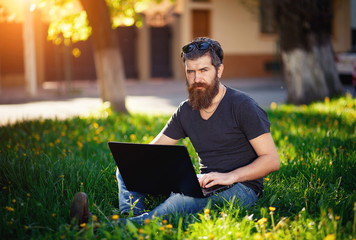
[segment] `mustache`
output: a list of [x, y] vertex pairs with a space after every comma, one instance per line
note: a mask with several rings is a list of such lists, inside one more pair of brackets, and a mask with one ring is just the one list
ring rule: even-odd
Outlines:
[[205, 83], [194, 83], [190, 85], [189, 88], [190, 89], [194, 89], [200, 87], [202, 87], [206, 89], [209, 88], [209, 85]]

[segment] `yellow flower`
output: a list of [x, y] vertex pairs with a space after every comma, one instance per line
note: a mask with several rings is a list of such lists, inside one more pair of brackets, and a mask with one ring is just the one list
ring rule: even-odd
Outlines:
[[162, 223], [165, 225], [168, 223], [167, 220], [163, 220]]
[[82, 228], [86, 227], [86, 223], [81, 223], [83, 224], [80, 224], [81, 229]]
[[150, 219], [145, 219], [144, 221], [144, 225], [145, 223], [146, 225], [150, 223]]
[[99, 126], [98, 123], [94, 122], [93, 125], [93, 126], [96, 130]]
[[340, 220], [340, 216], [335, 216], [335, 220], [337, 221]]
[[209, 237], [209, 239], [214, 239], [215, 237], [214, 233], [213, 235], [212, 233]]
[[14, 210], [15, 209], [9, 206], [6, 206], [5, 209], [10, 212], [13, 212]]
[[167, 226], [166, 224], [166, 229], [172, 229], [174, 227], [170, 224], [168, 224]]
[[135, 134], [131, 134], [130, 136], [130, 140], [133, 141], [135, 141], [137, 138]]
[[56, 213], [52, 213], [52, 217], [55, 217], [56, 215]]
[[270, 105], [271, 110], [275, 110], [277, 107], [277, 103], [276, 102], [272, 102]]
[[265, 178], [263, 179], [268, 182], [268, 181], [271, 179], [267, 177]]
[[266, 223], [267, 222], [267, 218], [262, 218], [260, 219], [256, 222], [260, 225], [262, 225]]
[[112, 220], [118, 220], [119, 218], [119, 216], [115, 214], [116, 215], [112, 215], [111, 219], [112, 217]]
[[205, 215], [209, 215], [210, 211], [210, 209], [204, 209], [204, 213]]
[[27, 193], [26, 196], [29, 197], [31, 196], [30, 193]]
[[77, 144], [80, 150], [83, 146], [83, 143], [82, 143], [78, 141]]
[[60, 178], [64, 178], [64, 175], [61, 175]]
[[271, 206], [270, 208], [269, 206], [269, 209], [272, 213], [273, 212], [277, 209], [276, 208]]
[[259, 234], [255, 234], [254, 236], [254, 240], [261, 240], [264, 238]]
[[327, 104], [330, 102], [330, 98], [329, 97], [325, 97], [324, 102], [325, 100], [326, 105]]
[[16, 199], [12, 199], [12, 203], [16, 203]]
[[242, 233], [240, 232], [238, 232], [234, 235], [238, 238], [240, 238], [242, 235]]
[[158, 229], [161, 231], [162, 231], [166, 228], [163, 226], [162, 226]]
[[143, 234], [144, 233], [144, 229], [140, 228], [141, 229], [138, 229], [139, 234]]
[[324, 239], [325, 240], [335, 240], [336, 238], [335, 234], [331, 234], [327, 235]]
[[97, 223], [98, 219], [96, 215], [92, 215], [92, 219], [95, 223], [96, 221]]

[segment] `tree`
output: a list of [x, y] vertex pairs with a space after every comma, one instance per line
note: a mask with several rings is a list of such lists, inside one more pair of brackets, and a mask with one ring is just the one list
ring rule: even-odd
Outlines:
[[332, 5], [330, 0], [300, 0], [296, 1], [288, 0], [270, 0], [273, 7], [274, 17], [277, 30], [279, 35], [280, 45], [285, 77], [288, 90], [288, 102], [296, 104], [307, 104], [314, 101], [323, 99], [328, 96], [332, 96], [343, 93], [343, 89], [338, 76], [334, 61], [334, 54], [331, 42]]
[[266, 24], [263, 26], [269, 31], [274, 28], [279, 36], [279, 43], [285, 80], [287, 85], [288, 92], [287, 101], [296, 104], [306, 104], [332, 96], [343, 93], [343, 88], [338, 76], [334, 60], [334, 54], [330, 38], [333, 8], [331, 0], [259, 0], [253, 1], [239, 0], [251, 13], [260, 15], [259, 8], [264, 17], [261, 22]]
[[118, 36], [114, 29], [120, 25], [131, 25], [135, 23], [141, 24], [139, 12], [148, 4], [149, 0], [79, 0], [84, 10], [80, 11], [72, 10], [76, 3], [76, 0], [50, 0], [52, 4], [47, 7], [62, 13], [56, 16], [51, 22], [48, 33], [48, 38], [56, 42], [60, 41], [62, 35], [66, 41], [69, 39], [73, 42], [87, 39], [91, 34], [94, 48], [94, 58], [98, 81], [100, 96], [103, 101], [108, 101], [111, 103], [113, 110], [120, 112], [126, 112], [125, 99], [126, 94], [125, 89], [125, 77], [122, 57], [118, 40]]

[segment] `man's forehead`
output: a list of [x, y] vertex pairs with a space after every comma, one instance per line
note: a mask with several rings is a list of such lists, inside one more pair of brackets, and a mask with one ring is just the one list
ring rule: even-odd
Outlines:
[[205, 55], [201, 57], [198, 57], [200, 58], [189, 60], [188, 58], [185, 62], [185, 67], [188, 68], [196, 68], [200, 69], [203, 68], [207, 68], [213, 66], [212, 64], [211, 57], [209, 55]]

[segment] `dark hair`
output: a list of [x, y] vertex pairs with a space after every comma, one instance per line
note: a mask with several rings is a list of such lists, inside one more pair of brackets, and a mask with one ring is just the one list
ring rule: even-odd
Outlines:
[[217, 69], [223, 62], [224, 53], [219, 42], [209, 38], [205, 37], [199, 37], [194, 39], [188, 44], [206, 42], [210, 44], [209, 48], [204, 50], [200, 50], [195, 47], [194, 46], [193, 50], [187, 53], [182, 52], [181, 55], [184, 64], [187, 59], [189, 60], [193, 60], [201, 57], [206, 54], [209, 54], [212, 60], [212, 65]]

